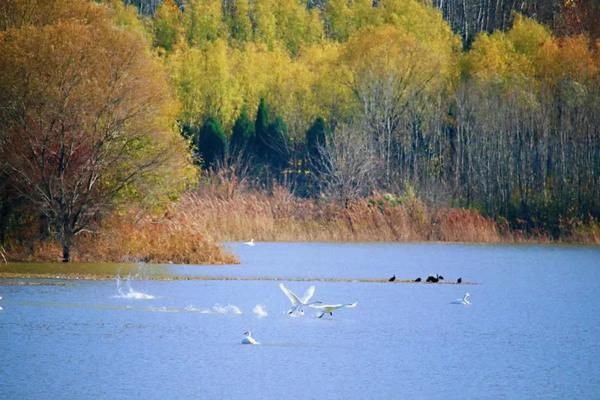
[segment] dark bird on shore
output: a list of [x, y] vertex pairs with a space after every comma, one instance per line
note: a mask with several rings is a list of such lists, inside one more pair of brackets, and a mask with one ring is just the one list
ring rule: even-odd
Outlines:
[[422, 281], [420, 277], [419, 277], [415, 279], [414, 282], [421, 282]]
[[396, 277], [395, 274], [390, 278], [389, 277], [388, 281], [391, 282], [395, 281]]
[[459, 277], [456, 282], [457, 284], [461, 284], [462, 283], [462, 279], [463, 278]]
[[426, 280], [427, 283], [438, 283], [439, 281], [444, 279], [443, 276], [439, 276], [437, 273], [436, 276], [428, 276]]

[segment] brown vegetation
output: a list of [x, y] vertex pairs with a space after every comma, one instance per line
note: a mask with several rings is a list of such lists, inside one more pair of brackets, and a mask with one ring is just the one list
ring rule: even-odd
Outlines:
[[[219, 184], [213, 184], [198, 191], [184, 196], [176, 212], [183, 214], [188, 224], [193, 223], [200, 231], [209, 232], [218, 241], [239, 241], [253, 238], [260, 241], [396, 241], [401, 242], [426, 241], [489, 243], [512, 242], [550, 242], [549, 236], [541, 233], [529, 234], [510, 229], [505, 220], [496, 221], [482, 215], [476, 210], [452, 208], [429, 208], [412, 194], [397, 197], [390, 194], [377, 194], [369, 198], [347, 201], [343, 205], [332, 201], [301, 199], [293, 196], [284, 188], [276, 187], [271, 194], [237, 188], [230, 182]], [[599, 223], [585, 224], [578, 223], [577, 229], [565, 229], [565, 236], [560, 238], [560, 242], [600, 243]]]
[[[238, 263], [236, 257], [227, 253], [213, 241], [178, 207], [176, 211], [171, 210], [159, 217], [141, 213], [137, 215], [132, 212], [124, 215], [116, 215], [108, 219], [97, 233], [86, 232], [81, 234], [74, 243], [72, 260], [83, 262], [98, 261], [131, 262], [141, 261], [155, 263], [216, 264]], [[56, 241], [42, 241], [29, 246], [11, 245], [6, 247], [7, 258], [11, 260], [60, 261], [63, 249]]]
[[211, 232], [217, 240], [233, 241], [253, 239], [263, 241], [460, 241], [493, 243], [505, 240], [499, 233], [494, 222], [473, 211], [447, 209], [431, 210], [417, 200], [409, 204], [394, 204], [380, 196], [352, 201], [342, 204], [329, 201], [308, 200], [295, 198], [282, 188], [276, 188], [272, 195], [250, 192], [231, 198], [226, 198], [196, 193], [185, 196], [180, 207], [207, 231]]
[[[527, 233], [511, 228], [505, 219], [493, 220], [474, 210], [455, 208], [430, 208], [410, 193], [400, 196], [377, 194], [365, 199], [349, 200], [342, 204], [328, 200], [299, 199], [282, 187], [276, 185], [271, 194], [252, 190], [233, 181], [214, 181], [194, 192], [189, 192], [177, 203], [172, 204], [161, 216], [154, 216], [141, 211], [111, 216], [96, 233], [85, 232], [76, 239], [73, 254], [73, 261], [96, 261], [207, 264], [238, 263], [237, 258], [225, 252], [214, 241], [241, 241], [253, 238], [258, 241], [418, 242], [424, 241], [487, 243], [548, 243], [553, 240], [544, 232]], [[57, 242], [41, 241], [27, 246], [7, 245], [4, 252], [9, 260], [60, 261], [62, 248]], [[555, 241], [565, 243], [600, 244], [600, 223], [595, 221], [585, 224], [580, 221], [562, 221], [563, 235]]]

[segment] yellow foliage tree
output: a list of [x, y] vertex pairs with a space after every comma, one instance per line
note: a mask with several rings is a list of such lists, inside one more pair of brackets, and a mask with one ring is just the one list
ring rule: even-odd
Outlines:
[[223, 16], [221, 0], [189, 0], [186, 4], [184, 16], [184, 22], [186, 38], [190, 46], [201, 46], [208, 42], [225, 37], [225, 26], [223, 23]]

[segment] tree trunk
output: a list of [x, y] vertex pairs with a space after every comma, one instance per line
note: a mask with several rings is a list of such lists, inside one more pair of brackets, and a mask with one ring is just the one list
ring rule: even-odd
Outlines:
[[70, 260], [70, 244], [64, 243], [63, 244], [63, 257], [62, 262], [65, 263], [69, 262]]

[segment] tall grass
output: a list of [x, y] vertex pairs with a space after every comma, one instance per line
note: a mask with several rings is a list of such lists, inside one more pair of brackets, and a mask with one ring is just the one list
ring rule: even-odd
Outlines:
[[[299, 199], [284, 188], [275, 186], [271, 193], [252, 190], [242, 182], [222, 176], [211, 176], [199, 189], [184, 196], [177, 208], [186, 214], [186, 219], [194, 222], [199, 230], [209, 232], [217, 241], [240, 241], [252, 238], [262, 241], [396, 241], [400, 242], [425, 241], [489, 243], [551, 242], [550, 236], [543, 232], [529, 233], [511, 229], [507, 220], [500, 218], [496, 220], [482, 215], [476, 210], [453, 208], [429, 208], [411, 192], [398, 196], [387, 194], [375, 194], [370, 198], [347, 201], [342, 204], [321, 199]], [[587, 224], [577, 223], [556, 241], [600, 244], [600, 223], [593, 221]]]
[[512, 238], [501, 234], [494, 221], [484, 217], [474, 211], [457, 209], [447, 209], [431, 210], [417, 200], [395, 205], [381, 196], [353, 201], [342, 204], [329, 201], [298, 199], [282, 188], [275, 188], [272, 194], [268, 194], [250, 191], [226, 196], [217, 195], [214, 191], [189, 193], [182, 199], [179, 208], [203, 230], [210, 232], [216, 240], [231, 241], [254, 239], [264, 241], [428, 241], [499, 242]]

